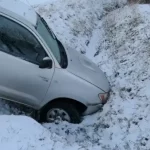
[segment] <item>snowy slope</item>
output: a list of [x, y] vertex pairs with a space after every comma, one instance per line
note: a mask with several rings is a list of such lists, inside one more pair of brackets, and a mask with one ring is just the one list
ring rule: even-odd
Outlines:
[[150, 120], [149, 115], [150, 111], [149, 98], [150, 100], [149, 78], [150, 74], [149, 51], [149, 44], [150, 33], [149, 29], [150, 13], [150, 6], [146, 5], [136, 5], [131, 7], [126, 6], [126, 7], [110, 12], [100, 20], [93, 32], [89, 44], [86, 49], [86, 55], [99, 65], [106, 73], [112, 86], [112, 94], [109, 102], [105, 106], [103, 111], [91, 116], [86, 117], [81, 125], [69, 125], [65, 128], [68, 132], [66, 133], [61, 130], [62, 126], [57, 127], [50, 124], [43, 125], [50, 128], [51, 131], [59, 134], [60, 135], [66, 136], [67, 141], [71, 142], [71, 143], [76, 141], [81, 147], [88, 147], [88, 149], [92, 149], [127, 150], [137, 150], [139, 149], [146, 150], [150, 149], [150, 126], [149, 128]]
[[[149, 115], [150, 111], [150, 91], [149, 87], [150, 81], [150, 57], [150, 53], [149, 49], [150, 45], [150, 5], [141, 5], [125, 6], [124, 8], [125, 1], [113, 0], [106, 1], [92, 0], [89, 1], [85, 0], [58, 0], [48, 1], [50, 2], [36, 6], [35, 8], [47, 21], [49, 25], [66, 47], [70, 45], [75, 49], [79, 51], [86, 52], [86, 56], [93, 60], [106, 74], [112, 86], [112, 93], [109, 102], [104, 106], [103, 111], [90, 116], [85, 117], [82, 123], [78, 125], [69, 124], [65, 122], [61, 125], [49, 124], [43, 124], [43, 127], [31, 120], [23, 117], [5, 116], [0, 117], [2, 124], [0, 130], [0, 141], [4, 139], [4, 143], [0, 142], [0, 148], [3, 146], [3, 150], [8, 150], [6, 142], [10, 143], [11, 147], [15, 145], [14, 150], [18, 150], [22, 146], [24, 150], [27, 149], [26, 145], [30, 145], [28, 148], [29, 150], [36, 149], [50, 150], [53, 144], [54, 149], [78, 149], [82, 150], [86, 149], [95, 150], [150, 150], [150, 119]], [[8, 105], [3, 102], [0, 106], [4, 106], [0, 114], [8, 114], [16, 112], [16, 108]], [[40, 141], [37, 140], [41, 135], [43, 133], [44, 140]], [[24, 142], [17, 147], [18, 139]], [[12, 142], [10, 137], [15, 136]], [[26, 133], [30, 126], [29, 134]], [[22, 131], [17, 135], [19, 129]], [[51, 135], [53, 135], [50, 140]]]
[[98, 24], [101, 19], [111, 11], [114, 10], [119, 7], [123, 6], [126, 2], [126, 0], [121, 0], [123, 1], [117, 0], [89, 0], [91, 1], [85, 0], [55, 0], [55, 2], [51, 1], [47, 4], [36, 7], [35, 7], [38, 12], [46, 19], [49, 25], [54, 31], [55, 33], [67, 48], [68, 45], [74, 48], [79, 51], [85, 52], [87, 50], [89, 42], [90, 42], [94, 29], [96, 29]]
[[[69, 150], [70, 146], [68, 148], [68, 145], [64, 145], [65, 141], [63, 138], [63, 137], [58, 136], [54, 133], [50, 133], [47, 129], [44, 128], [34, 120], [27, 117], [19, 116], [7, 116], [3, 115], [5, 116], [0, 116], [0, 122], [1, 120], [0, 127], [0, 148], [3, 150], [47, 150], [58, 149], [56, 150], [64, 149]], [[73, 144], [73, 150], [74, 150], [78, 149], [78, 145]]]

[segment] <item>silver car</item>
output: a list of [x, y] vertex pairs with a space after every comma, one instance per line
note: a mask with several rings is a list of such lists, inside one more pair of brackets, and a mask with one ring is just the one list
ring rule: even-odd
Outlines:
[[44, 122], [51, 122], [57, 120], [64, 120], [73, 123], [80, 123], [80, 116], [91, 114], [97, 111], [106, 103], [109, 96], [110, 86], [105, 76], [99, 68], [87, 58], [83, 55], [79, 54], [77, 51], [70, 48], [65, 48], [48, 26], [44, 19], [28, 6], [18, 1], [5, 0], [5, 1], [0, 2], [0, 98], [23, 104], [33, 108], [38, 112], [39, 119]]

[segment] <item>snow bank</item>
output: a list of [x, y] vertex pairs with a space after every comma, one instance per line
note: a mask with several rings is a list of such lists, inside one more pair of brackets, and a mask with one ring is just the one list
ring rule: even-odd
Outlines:
[[45, 129], [43, 127], [33, 120], [29, 118], [20, 116], [7, 116], [3, 115], [5, 116], [0, 116], [0, 148], [4, 150], [12, 149], [13, 150], [17, 150], [21, 149], [25, 150], [30, 149], [43, 150], [43, 144], [45, 148], [52, 148], [53, 142], [54, 144], [53, 140], [50, 139], [52, 135]]
[[[64, 149], [68, 150], [68, 146], [66, 146], [64, 145], [65, 141], [64, 141], [63, 137], [57, 136], [56, 134], [52, 133], [51, 133], [45, 128], [32, 119], [27, 117], [19, 116], [7, 116], [3, 115], [5, 116], [0, 116], [0, 149], [5, 150], [48, 150], [55, 149], [60, 150]], [[73, 144], [72, 144], [75, 149], [78, 149], [78, 146]]]

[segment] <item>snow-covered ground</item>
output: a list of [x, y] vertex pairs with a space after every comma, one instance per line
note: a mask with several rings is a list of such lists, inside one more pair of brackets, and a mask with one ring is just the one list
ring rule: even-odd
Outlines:
[[[64, 149], [69, 150], [70, 148], [70, 146], [69, 145], [65, 145], [66, 140], [62, 137], [57, 135], [57, 134], [49, 132], [47, 129], [42, 127], [42, 126], [32, 119], [24, 116], [8, 116], [2, 115], [4, 116], [0, 116], [0, 148], [3, 150], [51, 150], [55, 149], [57, 150]], [[75, 150], [79, 148], [79, 146], [75, 143], [76, 144], [72, 144], [73, 148], [73, 150]]]
[[[18, 116], [0, 116], [0, 148], [4, 150], [12, 149], [15, 150], [39, 150], [63, 149], [98, 150], [150, 150], [150, 144], [150, 91], [149, 87], [150, 83], [150, 28], [150, 5], [137, 5], [125, 6], [126, 0], [100, 0], [49, 0], [49, 2], [39, 1], [40, 5], [33, 6], [46, 20], [57, 36], [67, 48], [68, 45], [83, 53], [97, 64], [106, 74], [112, 86], [112, 93], [109, 101], [104, 107], [102, 112], [98, 112], [90, 116], [86, 116], [81, 124], [77, 125], [70, 124], [65, 122], [61, 125], [49, 124], [40, 125], [33, 120], [26, 117]], [[0, 114], [19, 114], [22, 112], [11, 104], [6, 104], [3, 100], [0, 103], [1, 109]], [[31, 5], [38, 4], [37, 1], [28, 0]], [[21, 1], [27, 2], [26, 0]]]

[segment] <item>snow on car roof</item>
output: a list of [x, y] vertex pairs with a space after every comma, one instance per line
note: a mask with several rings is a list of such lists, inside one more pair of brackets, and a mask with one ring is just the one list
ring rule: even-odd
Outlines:
[[[0, 3], [0, 7], [1, 7], [7, 10], [16, 14], [17, 15], [18, 15], [23, 18], [29, 22], [33, 25], [35, 26], [37, 22], [37, 15], [33, 8], [29, 6], [24, 3], [19, 1], [20, 0], [1, 0]], [[1, 12], [4, 12], [2, 11], [4, 10], [0, 9]]]

